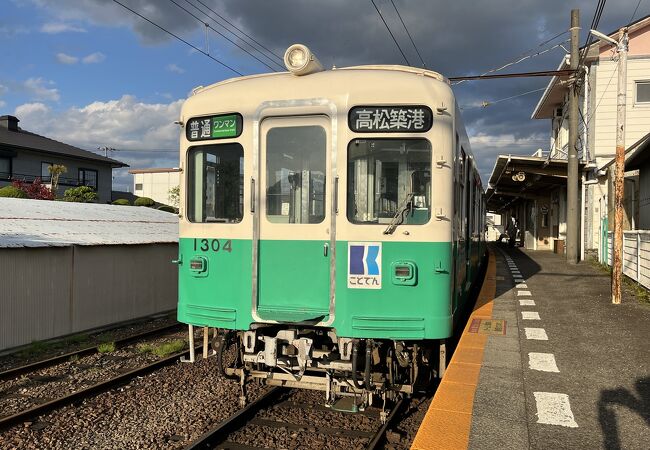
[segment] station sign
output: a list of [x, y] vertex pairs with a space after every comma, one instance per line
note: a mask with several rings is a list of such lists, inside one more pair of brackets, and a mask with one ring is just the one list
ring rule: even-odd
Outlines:
[[431, 109], [427, 106], [421, 105], [386, 105], [384, 106], [359, 106], [351, 108], [348, 117], [348, 124], [350, 129], [355, 132], [362, 133], [396, 133], [427, 132], [432, 128], [433, 116]]
[[197, 117], [189, 119], [186, 126], [186, 136], [189, 141], [235, 138], [241, 135], [243, 119], [239, 113], [232, 114], [211, 116]]

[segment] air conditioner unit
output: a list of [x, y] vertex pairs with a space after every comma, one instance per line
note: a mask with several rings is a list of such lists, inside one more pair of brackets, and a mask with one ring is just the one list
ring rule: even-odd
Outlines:
[[562, 107], [558, 107], [554, 109], [554, 118], [561, 118], [563, 115], [563, 111]]

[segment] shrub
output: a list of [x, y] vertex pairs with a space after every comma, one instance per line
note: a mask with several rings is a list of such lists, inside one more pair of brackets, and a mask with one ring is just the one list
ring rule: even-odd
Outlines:
[[129, 200], [125, 199], [117, 199], [112, 202], [113, 205], [118, 205], [129, 206], [130, 204]]
[[35, 178], [31, 184], [24, 181], [18, 180], [12, 180], [12, 186], [21, 190], [26, 194], [28, 198], [42, 200], [54, 200], [54, 194], [46, 185], [42, 184], [41, 177]]
[[64, 201], [71, 202], [89, 203], [98, 200], [98, 195], [92, 188], [88, 186], [82, 186], [68, 189], [64, 192]]
[[28, 198], [28, 195], [22, 190], [14, 186], [6, 186], [2, 188], [0, 188], [0, 197], [19, 198]]
[[163, 205], [159, 207], [156, 209], [163, 211], [171, 213], [176, 213], [176, 209], [171, 206], [165, 205]]
[[146, 197], [138, 197], [134, 202], [134, 206], [141, 206], [152, 207], [155, 205], [155, 201], [153, 199]]

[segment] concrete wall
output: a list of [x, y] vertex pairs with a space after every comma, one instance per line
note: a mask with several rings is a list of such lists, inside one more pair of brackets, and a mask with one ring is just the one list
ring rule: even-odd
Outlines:
[[28, 248], [0, 248], [0, 271], [3, 281], [0, 288], [0, 350], [90, 329], [174, 309], [177, 303], [177, 267], [170, 262], [178, 256], [177, 244], [153, 244], [145, 245], [89, 246]]
[[[63, 165], [67, 168], [67, 172], [61, 176], [57, 195], [62, 196], [65, 190], [74, 187], [78, 186], [79, 172], [79, 168], [97, 170], [98, 176], [97, 185], [98, 203], [106, 203], [111, 201], [112, 179], [112, 168], [107, 164], [98, 163], [94, 161], [62, 157], [55, 155], [50, 155], [42, 153], [20, 150], [17, 156], [12, 158], [12, 175], [19, 179], [20, 175], [35, 176], [41, 176], [41, 163], [44, 162]], [[0, 187], [11, 183], [8, 181], [0, 181]]]

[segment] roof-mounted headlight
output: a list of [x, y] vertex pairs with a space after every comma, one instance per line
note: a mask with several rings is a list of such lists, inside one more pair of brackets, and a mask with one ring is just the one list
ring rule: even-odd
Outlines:
[[323, 67], [316, 57], [305, 45], [299, 44], [294, 44], [287, 49], [284, 56], [284, 62], [287, 69], [295, 75], [300, 76], [322, 71], [324, 70]]

